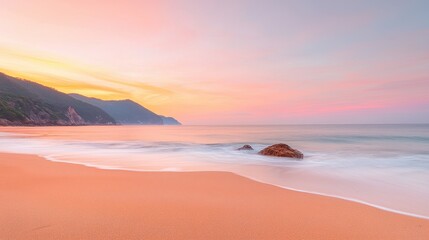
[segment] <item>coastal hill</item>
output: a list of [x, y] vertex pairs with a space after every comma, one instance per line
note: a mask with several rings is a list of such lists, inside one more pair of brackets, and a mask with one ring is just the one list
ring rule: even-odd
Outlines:
[[33, 82], [12, 77], [0, 73], [0, 125], [34, 125], [38, 126], [61, 125], [111, 125], [116, 124], [115, 120], [105, 112], [99, 108], [78, 100], [66, 94], [45, 86]]
[[140, 105], [130, 100], [112, 101], [105, 101], [80, 95], [74, 94], [69, 95], [48, 87], [29, 81], [13, 77], [0, 73], [0, 125], [21, 126], [46, 126], [97, 125], [134, 124], [157, 125], [181, 125], [178, 121], [173, 118], [161, 116], [154, 113]]
[[100, 100], [101, 99], [87, 97], [79, 94], [68, 94], [78, 100], [91, 104], [103, 110], [107, 113], [114, 118], [117, 123], [125, 125], [181, 125], [176, 119], [169, 117], [165, 117], [157, 114], [131, 100], [110, 100], [112, 101]]

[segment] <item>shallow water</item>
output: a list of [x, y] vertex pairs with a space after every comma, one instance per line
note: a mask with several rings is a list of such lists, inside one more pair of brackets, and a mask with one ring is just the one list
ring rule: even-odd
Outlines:
[[[287, 125], [283, 126], [117, 126], [63, 127], [0, 127], [0, 152], [8, 152], [37, 154], [51, 160], [78, 163], [101, 168], [143, 171], [229, 171], [259, 181], [287, 188], [348, 199], [416, 216], [429, 217], [429, 125]], [[301, 161], [291, 159], [260, 156], [256, 152], [271, 144], [284, 142], [305, 153], [305, 159]], [[235, 151], [244, 144], [251, 144], [256, 151]]]

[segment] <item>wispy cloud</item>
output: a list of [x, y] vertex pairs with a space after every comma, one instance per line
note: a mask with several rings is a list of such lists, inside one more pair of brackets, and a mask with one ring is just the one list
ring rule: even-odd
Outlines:
[[[299, 1], [271, 1], [267, 2], [234, 0], [230, 1], [110, 1], [106, 3], [95, 1], [16, 0], [2, 3], [0, 14], [6, 21], [0, 21], [0, 71], [42, 83], [66, 92], [75, 92], [105, 99], [117, 99], [130, 98], [162, 114], [175, 116], [185, 123], [283, 123], [388, 120], [402, 113], [394, 108], [410, 108], [423, 121], [429, 121], [429, 112], [418, 106], [426, 106], [429, 74], [429, 18], [425, 11], [429, 5], [423, 1]], [[415, 119], [408, 111], [410, 121]]]

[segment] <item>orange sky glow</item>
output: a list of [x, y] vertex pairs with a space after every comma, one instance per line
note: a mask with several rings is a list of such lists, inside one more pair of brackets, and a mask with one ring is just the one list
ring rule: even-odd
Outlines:
[[362, 123], [429, 122], [429, 94], [429, 20], [423, 10], [425, 3], [417, 1], [406, 5], [398, 4], [362, 2], [345, 5], [339, 0], [320, 5], [317, 1], [309, 6], [297, 1], [218, 1], [94, 1], [15, 0], [17, 1], [2, 1], [0, 11], [0, 72], [37, 82], [67, 93], [77, 93], [106, 100], [121, 99], [132, 99], [159, 114], [172, 116], [186, 124], [276, 124], [299, 123]]

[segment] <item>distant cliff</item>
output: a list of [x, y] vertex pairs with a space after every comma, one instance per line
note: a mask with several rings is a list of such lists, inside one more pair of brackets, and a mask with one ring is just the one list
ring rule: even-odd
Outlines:
[[155, 113], [133, 101], [129, 100], [120, 100], [108, 101], [92, 98], [87, 97], [77, 94], [71, 94], [69, 95], [79, 100], [90, 104], [100, 108], [114, 118], [117, 123], [127, 125], [182, 125], [177, 120], [171, 117], [166, 117]]
[[167, 117], [160, 115], [161, 119], [162, 118], [164, 126], [165, 125], [181, 125], [181, 123], [174, 118], [172, 117]]
[[35, 125], [39, 126], [54, 125], [104, 125], [115, 124], [116, 122], [111, 116], [99, 108], [78, 100], [68, 95], [36, 83], [11, 77], [0, 72], [0, 125]]

